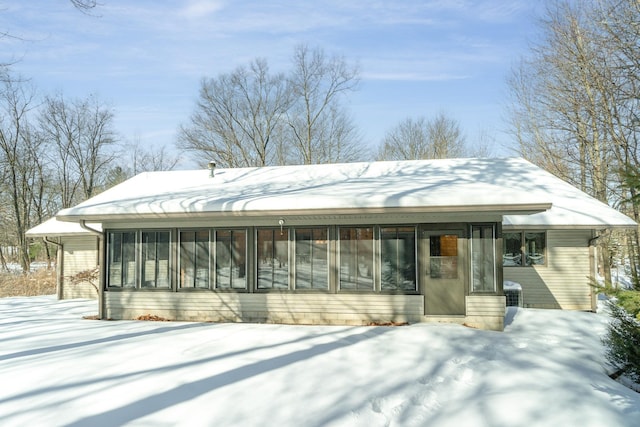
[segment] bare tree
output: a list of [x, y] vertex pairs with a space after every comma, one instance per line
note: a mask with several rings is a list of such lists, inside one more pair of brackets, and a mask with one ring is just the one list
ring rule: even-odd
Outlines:
[[294, 161], [306, 164], [321, 163], [329, 163], [355, 160], [361, 156], [359, 135], [353, 122], [342, 106], [341, 102], [345, 96], [356, 89], [359, 83], [359, 72], [357, 67], [349, 65], [342, 57], [326, 55], [322, 49], [310, 49], [305, 45], [300, 45], [295, 48], [293, 59], [293, 69], [289, 78], [289, 85], [295, 101], [287, 115], [290, 134], [291, 147], [294, 152]]
[[270, 74], [266, 60], [257, 59], [247, 67], [242, 66], [230, 73], [213, 78], [202, 80], [199, 98], [195, 111], [191, 116], [189, 125], [180, 127], [178, 138], [179, 147], [192, 152], [200, 163], [204, 164], [213, 159], [223, 166], [232, 167], [265, 166], [274, 162], [276, 141], [281, 137], [282, 116], [290, 106], [290, 97], [286, 87], [286, 81], [283, 74]]
[[119, 157], [115, 159], [107, 173], [104, 184], [104, 188], [107, 189], [124, 181], [142, 172], [155, 171], [164, 171], [173, 170], [178, 164], [180, 159], [177, 155], [168, 151], [164, 146], [144, 148], [139, 140], [125, 146]]
[[11, 79], [6, 79], [0, 93], [0, 156], [2, 163], [3, 174], [5, 178], [2, 183], [2, 192], [0, 196], [9, 208], [9, 216], [3, 225], [11, 230], [13, 235], [11, 240], [17, 243], [20, 264], [25, 272], [29, 271], [30, 261], [28, 240], [25, 236], [25, 232], [31, 225], [31, 219], [34, 206], [34, 202], [41, 177], [37, 176], [38, 168], [33, 166], [40, 159], [40, 141], [35, 137], [28, 121], [28, 114], [34, 108], [35, 98], [35, 91], [24, 83]]
[[115, 157], [116, 136], [113, 127], [114, 114], [111, 109], [94, 96], [90, 95], [84, 99], [67, 100], [61, 95], [46, 98], [39, 117], [40, 129], [50, 148], [50, 158], [53, 163], [58, 165], [56, 184], [61, 196], [62, 207], [67, 207], [93, 196], [102, 185], [109, 166]]
[[383, 139], [377, 155], [379, 160], [404, 160], [453, 158], [465, 155], [465, 138], [457, 121], [440, 112], [435, 118], [429, 120], [423, 116], [416, 119], [408, 118], [402, 121], [388, 132]]
[[298, 163], [322, 163], [353, 160], [360, 157], [359, 136], [351, 118], [342, 103], [347, 93], [355, 89], [358, 82], [357, 68], [348, 66], [343, 58], [326, 56], [321, 49], [310, 50], [305, 46], [299, 46], [294, 53], [294, 66], [287, 76], [281, 73], [271, 74], [265, 59], [254, 60], [248, 67], [241, 66], [229, 74], [223, 74], [213, 79], [202, 79], [198, 103], [189, 124], [179, 128], [178, 147], [189, 151], [203, 164], [214, 158], [221, 166], [235, 167]]

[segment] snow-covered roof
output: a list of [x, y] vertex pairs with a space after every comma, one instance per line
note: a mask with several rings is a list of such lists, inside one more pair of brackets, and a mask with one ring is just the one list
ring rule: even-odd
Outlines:
[[637, 226], [636, 222], [626, 215], [604, 203], [590, 196], [563, 180], [523, 159], [509, 159], [508, 162], [521, 171], [520, 178], [511, 184], [519, 187], [524, 194], [529, 194], [533, 197], [540, 195], [546, 195], [547, 200], [552, 203], [552, 207], [547, 211], [530, 215], [505, 215], [503, 219], [503, 228], [558, 228], [562, 227], [599, 229], [604, 228], [632, 228]]
[[116, 219], [137, 219], [224, 215], [255, 216], [271, 214], [380, 213], [398, 210], [415, 213], [444, 212], [501, 212], [526, 221], [528, 214], [542, 212], [554, 205], [549, 212], [558, 214], [541, 217], [548, 222], [559, 221], [569, 225], [578, 224], [629, 226], [635, 224], [630, 219], [522, 159], [459, 159], [381, 162], [249, 168], [217, 169], [211, 178], [208, 170], [153, 172], [142, 173], [72, 208], [61, 211], [57, 218], [69, 221], [83, 220], [101, 222]]
[[[88, 235], [92, 233], [81, 227], [79, 223], [59, 221], [54, 216], [44, 222], [28, 230], [25, 234], [29, 237], [58, 237], [65, 236]], [[101, 232], [101, 224], [90, 223], [86, 225], [96, 230]]]

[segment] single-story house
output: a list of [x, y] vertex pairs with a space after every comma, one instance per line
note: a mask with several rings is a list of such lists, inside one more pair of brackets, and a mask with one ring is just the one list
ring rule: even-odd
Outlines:
[[[505, 306], [504, 281], [520, 282], [525, 306], [593, 310], [595, 297], [589, 279], [595, 275], [595, 240], [602, 229], [638, 226], [633, 220], [521, 158], [499, 159], [456, 159], [221, 169], [158, 172], [142, 173], [76, 206], [59, 212], [56, 219], [78, 223], [101, 238], [99, 261], [102, 273], [98, 308], [102, 318], [129, 319], [149, 314], [176, 320], [348, 324], [433, 321], [456, 322], [482, 328], [501, 330], [504, 324]], [[102, 224], [101, 230], [87, 223]]]
[[98, 257], [101, 233], [101, 224], [90, 224], [98, 233], [86, 229], [77, 223], [59, 221], [54, 217], [28, 230], [25, 236], [33, 238], [42, 238], [47, 242], [57, 247], [56, 258], [56, 281], [58, 299], [85, 298], [94, 299], [98, 297], [95, 286], [99, 283], [91, 283], [84, 280], [74, 280], [79, 273], [94, 270], [98, 267], [99, 263]]

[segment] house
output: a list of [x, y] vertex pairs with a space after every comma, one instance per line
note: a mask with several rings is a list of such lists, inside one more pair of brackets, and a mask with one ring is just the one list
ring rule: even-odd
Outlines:
[[[99, 259], [102, 272], [99, 301], [101, 318], [128, 319], [150, 314], [176, 320], [351, 324], [433, 321], [456, 322], [479, 328], [502, 330], [505, 312], [504, 279], [521, 283], [526, 306], [592, 310], [595, 299], [588, 278], [594, 274], [594, 241], [601, 229], [636, 226], [636, 222], [523, 159], [458, 159], [223, 169], [143, 173], [82, 203], [58, 213], [57, 220], [76, 222], [102, 236]], [[103, 228], [89, 227], [87, 223], [101, 224]]]
[[[101, 233], [95, 233], [84, 228], [78, 223], [65, 222], [59, 221], [54, 217], [32, 228], [26, 232], [26, 237], [37, 238], [43, 238], [47, 242], [54, 245], [58, 248], [56, 258], [56, 281], [57, 295], [59, 299], [84, 298], [94, 299], [98, 297], [94, 284], [80, 280], [73, 280], [78, 273], [96, 269], [99, 261], [98, 256]], [[102, 230], [100, 224], [91, 224], [98, 231]]]

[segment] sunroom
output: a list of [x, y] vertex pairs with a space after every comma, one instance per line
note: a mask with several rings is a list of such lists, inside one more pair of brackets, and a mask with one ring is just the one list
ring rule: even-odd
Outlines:
[[[102, 318], [128, 319], [151, 314], [178, 320], [353, 324], [430, 321], [456, 322], [482, 328], [502, 329], [504, 320], [503, 265], [510, 253], [503, 250], [503, 218], [520, 219], [553, 211], [549, 184], [524, 190], [510, 184], [523, 175], [547, 179], [549, 174], [521, 159], [455, 159], [430, 161], [384, 162], [143, 173], [77, 206], [58, 213], [58, 220], [100, 223], [102, 279], [99, 310]], [[519, 236], [528, 249], [510, 262], [545, 262], [537, 253], [544, 243], [540, 236], [528, 231]], [[597, 209], [616, 212], [595, 200]], [[514, 245], [517, 238], [512, 232], [506, 245]], [[571, 197], [589, 197], [575, 189]]]

